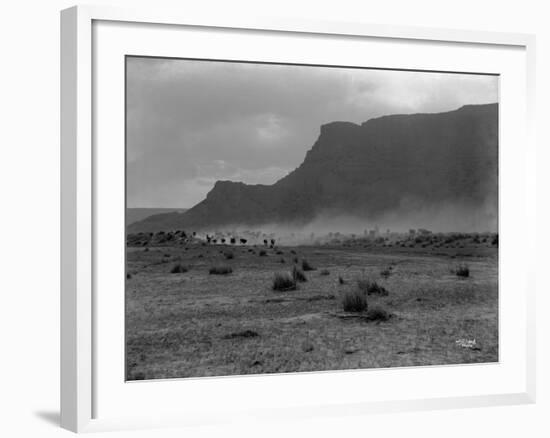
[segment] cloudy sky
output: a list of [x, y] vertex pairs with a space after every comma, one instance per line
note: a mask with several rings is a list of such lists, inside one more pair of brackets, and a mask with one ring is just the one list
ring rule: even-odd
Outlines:
[[361, 123], [373, 117], [398, 113], [437, 112], [452, 110], [466, 104], [498, 102], [498, 79], [491, 76], [276, 65], [129, 57], [127, 63], [127, 207], [168, 207], [189, 208], [202, 200], [217, 180], [241, 181], [252, 184], [272, 184], [298, 166], [319, 135], [320, 125], [333, 121], [349, 121]]

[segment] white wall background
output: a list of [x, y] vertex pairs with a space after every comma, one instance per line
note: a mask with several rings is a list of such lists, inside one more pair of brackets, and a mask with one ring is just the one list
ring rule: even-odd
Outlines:
[[[28, 0], [2, 4], [0, 23], [0, 109], [1, 113], [0, 136], [0, 302], [0, 435], [8, 437], [45, 437], [70, 435], [58, 428], [59, 380], [59, 60], [59, 10], [74, 5], [70, 0]], [[250, 0], [208, 1], [122, 1], [94, 1], [99, 4], [192, 8], [211, 10], [230, 15], [242, 12], [270, 15], [367, 22], [535, 33], [538, 39], [537, 68], [537, 107], [539, 202], [538, 218], [540, 230], [550, 222], [548, 202], [550, 141], [547, 128], [550, 68], [550, 15], [543, 1], [506, 2], [495, 0], [419, 0], [353, 1], [324, 2], [311, 0], [282, 0], [263, 2]], [[550, 247], [549, 237], [541, 235], [537, 254], [529, 255], [538, 266], [538, 401], [537, 405], [369, 416], [360, 418], [316, 419], [271, 425], [240, 424], [233, 427], [111, 433], [107, 436], [222, 436], [251, 437], [310, 436], [331, 437], [351, 435], [384, 437], [403, 436], [441, 437], [508, 436], [550, 437], [549, 333], [550, 290], [543, 281], [550, 262], [545, 249]]]

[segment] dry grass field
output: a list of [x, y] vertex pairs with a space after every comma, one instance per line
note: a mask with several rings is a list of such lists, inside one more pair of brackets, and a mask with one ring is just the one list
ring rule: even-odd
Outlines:
[[[498, 247], [466, 238], [462, 244], [444, 246], [400, 245], [391, 246], [329, 245], [265, 248], [242, 245], [205, 245], [199, 241], [177, 246], [127, 247], [126, 311], [127, 379], [132, 380], [389, 367], [498, 362]], [[274, 290], [274, 279], [279, 272], [284, 279], [279, 290]], [[294, 267], [305, 276], [305, 281], [297, 281]], [[369, 291], [369, 282], [378, 286]], [[360, 308], [365, 301], [368, 308]]]

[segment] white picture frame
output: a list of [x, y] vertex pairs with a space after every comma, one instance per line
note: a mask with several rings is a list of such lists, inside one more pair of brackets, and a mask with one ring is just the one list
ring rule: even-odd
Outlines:
[[[500, 250], [512, 252], [513, 245], [532, 247], [534, 240], [535, 145], [532, 132], [534, 101], [534, 68], [535, 38], [531, 35], [393, 26], [358, 23], [316, 22], [300, 19], [284, 19], [245, 17], [230, 20], [216, 15], [198, 16], [189, 11], [134, 10], [95, 6], [78, 6], [61, 11], [61, 334], [61, 427], [77, 432], [198, 424], [228, 421], [238, 416], [295, 418], [316, 415], [364, 414], [371, 412], [396, 412], [408, 410], [532, 403], [535, 399], [535, 341], [534, 276], [526, 264], [517, 272], [521, 318], [517, 345], [524, 347], [521, 352], [515, 352], [521, 365], [515, 372], [517, 380], [513, 390], [506, 388], [500, 391], [420, 398], [410, 395], [370, 400], [347, 397], [343, 392], [333, 404], [324, 399], [316, 403], [304, 399], [299, 407], [288, 405], [276, 399], [273, 404], [256, 410], [242, 402], [241, 410], [224, 412], [222, 402], [217, 410], [191, 412], [176, 408], [170, 412], [163, 412], [161, 406], [149, 415], [130, 416], [121, 410], [120, 414], [98, 415], [102, 408], [98, 395], [99, 370], [104, 363], [98, 363], [98, 343], [102, 339], [97, 332], [98, 304], [96, 298], [98, 279], [97, 206], [100, 201], [96, 185], [100, 162], [94, 152], [94, 140], [98, 135], [93, 126], [99, 118], [95, 87], [99, 70], [94, 63], [101, 38], [93, 31], [96, 23], [130, 23], [134, 26], [182, 26], [208, 33], [212, 29], [237, 29], [247, 38], [255, 39], [260, 32], [273, 32], [298, 38], [311, 35], [348, 37], [355, 40], [365, 38], [389, 40], [410, 45], [427, 43], [464, 45], [470, 47], [483, 46], [490, 50], [511, 50], [523, 60], [519, 67], [526, 83], [509, 94], [522, 101], [524, 120], [518, 121], [522, 128], [517, 134], [522, 146], [517, 152], [524, 163], [516, 176], [521, 183], [517, 193], [501, 192], [501, 197], [525, 198], [520, 214], [509, 226], [511, 236], [518, 223], [526, 223], [525, 241], [510, 238], [508, 247], [504, 242]], [[245, 381], [238, 378], [207, 379], [211, 391], [222, 386], [232, 391]], [[285, 379], [293, 385], [314, 377], [296, 374]], [[249, 377], [246, 381], [261, 385], [274, 377]], [[337, 375], [352, 376], [346, 372], [323, 374], [323, 379], [330, 379]], [[435, 371], [429, 367], [422, 371], [425, 376]], [[176, 383], [166, 381], [161, 391]], [[468, 373], [475, 374], [477, 369], [470, 367]], [[134, 397], [138, 386], [132, 383]], [[506, 319], [500, 324], [510, 324]]]

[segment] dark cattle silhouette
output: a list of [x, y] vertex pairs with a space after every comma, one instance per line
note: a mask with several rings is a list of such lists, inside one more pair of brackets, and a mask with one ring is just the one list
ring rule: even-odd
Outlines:
[[264, 239], [263, 242], [266, 247], [268, 244], [268, 243], [267, 239]]
[[275, 244], [275, 239], [271, 239], [271, 246], [273, 247]]
[[241, 244], [245, 245], [247, 243], [247, 239], [241, 238], [240, 241]]
[[236, 240], [233, 236], [230, 240], [231, 245], [232, 244], [235, 244], [236, 242]]
[[222, 242], [224, 244], [226, 241], [225, 237], [224, 239], [223, 237], [221, 240], [221, 244]]

